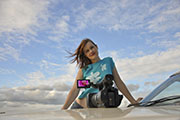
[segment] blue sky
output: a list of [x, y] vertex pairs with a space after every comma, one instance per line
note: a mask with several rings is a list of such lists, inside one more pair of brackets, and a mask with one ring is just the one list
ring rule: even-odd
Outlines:
[[[7, 106], [13, 105], [18, 106], [22, 102], [25, 104], [63, 104], [68, 91], [70, 89], [76, 75], [77, 69], [76, 65], [69, 62], [71, 59], [67, 58], [68, 54], [66, 50], [73, 52], [79, 44], [83, 38], [90, 38], [98, 45], [101, 58], [111, 56], [115, 62], [116, 66], [121, 77], [135, 97], [144, 96], [152, 90], [156, 86], [170, 75], [175, 72], [179, 71], [180, 65], [180, 0], [103, 0], [99, 1], [95, 0], [34, 0], [1, 0], [0, 3], [0, 85], [0, 106]], [[23, 96], [21, 99], [17, 96]], [[33, 95], [33, 98], [28, 97]]]

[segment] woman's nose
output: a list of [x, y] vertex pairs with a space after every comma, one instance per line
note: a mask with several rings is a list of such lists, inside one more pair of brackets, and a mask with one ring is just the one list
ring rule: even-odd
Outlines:
[[89, 51], [91, 54], [92, 50], [92, 49], [90, 49]]

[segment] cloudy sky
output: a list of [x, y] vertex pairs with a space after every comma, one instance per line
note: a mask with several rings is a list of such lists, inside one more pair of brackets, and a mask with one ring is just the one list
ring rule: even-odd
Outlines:
[[0, 0], [0, 107], [4, 107], [11, 106], [15, 107], [29, 105], [53, 105], [58, 106], [64, 103], [66, 96], [72, 85], [78, 69], [75, 64], [70, 64], [70, 60], [68, 56], [67, 50], [73, 52], [79, 44], [83, 38], [90, 38], [98, 45], [101, 59], [110, 55], [115, 62], [116, 66], [121, 77], [135, 98], [141, 96], [145, 96], [160, 83], [169, 77], [173, 73], [179, 71], [180, 67], [180, 0], [99, 0], [48, 0]]

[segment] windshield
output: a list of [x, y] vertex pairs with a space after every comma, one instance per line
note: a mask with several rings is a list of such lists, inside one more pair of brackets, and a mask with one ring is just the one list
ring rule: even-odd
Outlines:
[[156, 95], [152, 100], [155, 100], [170, 96], [180, 95], [180, 81], [176, 81], [170, 85], [158, 94], [157, 93], [157, 97]]
[[180, 102], [180, 75], [175, 75], [177, 76], [173, 76], [168, 79], [162, 83], [156, 88], [147, 96], [140, 102], [140, 105], [145, 106], [159, 105], [172, 104], [178, 104], [179, 106]]

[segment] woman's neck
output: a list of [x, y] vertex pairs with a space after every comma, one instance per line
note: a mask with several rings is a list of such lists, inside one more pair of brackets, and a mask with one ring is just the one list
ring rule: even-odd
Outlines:
[[98, 58], [91, 60], [92, 63], [95, 63], [99, 61], [100, 59], [101, 61], [100, 57], [96, 57]]

